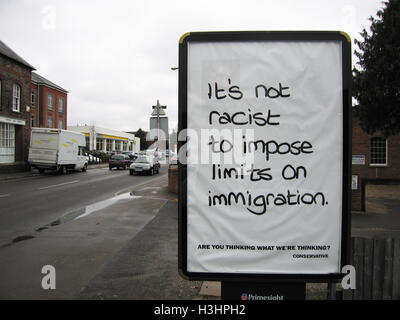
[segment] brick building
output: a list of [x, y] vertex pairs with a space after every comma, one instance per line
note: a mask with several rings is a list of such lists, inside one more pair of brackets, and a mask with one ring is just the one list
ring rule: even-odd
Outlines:
[[34, 72], [35, 68], [22, 58], [4, 43], [0, 40], [0, 171], [7, 171], [14, 167], [25, 168], [27, 164], [30, 140], [31, 127], [46, 127], [67, 129], [67, 91], [59, 86], [55, 84]]
[[11, 164], [24, 166], [24, 164], [27, 160], [30, 136], [30, 105], [31, 83], [31, 72], [36, 69], [23, 59], [0, 40], [0, 166], [7, 164]]
[[367, 184], [387, 184], [391, 183], [400, 184], [400, 134], [386, 138], [382, 134], [378, 133], [371, 135], [364, 132], [359, 125], [359, 120], [356, 113], [357, 108], [353, 114], [352, 145], [352, 210], [359, 211], [365, 211], [365, 188]]
[[31, 107], [30, 112], [30, 116], [31, 126], [38, 127], [56, 128], [63, 129], [67, 129], [67, 90], [66, 90], [34, 72], [32, 72], [31, 97], [30, 103]]

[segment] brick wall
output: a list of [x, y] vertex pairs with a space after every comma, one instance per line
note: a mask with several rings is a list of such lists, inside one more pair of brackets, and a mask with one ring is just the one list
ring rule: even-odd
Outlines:
[[359, 211], [365, 210], [364, 203], [365, 183], [400, 183], [400, 135], [397, 135], [387, 138], [387, 166], [377, 166], [371, 165], [370, 152], [370, 140], [374, 137], [383, 137], [383, 134], [377, 133], [370, 135], [364, 132], [359, 125], [359, 119], [355, 116], [353, 116], [352, 143], [352, 155], [365, 156], [365, 164], [352, 164], [352, 175], [358, 175], [358, 183], [357, 190], [352, 190], [352, 210]]
[[178, 194], [178, 167], [170, 167], [168, 171], [168, 190], [173, 193]]
[[[31, 69], [8, 58], [0, 54], [0, 70], [1, 90], [0, 115], [21, 120], [25, 120], [25, 126], [16, 125], [15, 158], [16, 162], [27, 161], [30, 138], [30, 112], [25, 108], [30, 105], [31, 81]], [[18, 84], [21, 89], [20, 112], [16, 112], [12, 110], [13, 94], [13, 84]]]
[[[40, 94], [40, 127], [47, 127], [47, 121], [50, 117], [52, 119], [54, 128], [58, 128], [58, 121], [62, 119], [63, 125], [63, 129], [67, 129], [67, 94], [46, 86], [40, 84], [39, 96]], [[50, 93], [53, 97], [53, 110], [48, 110], [48, 102], [47, 98]], [[64, 101], [64, 105], [63, 112], [60, 113], [58, 109], [59, 103], [59, 98], [62, 98]]]

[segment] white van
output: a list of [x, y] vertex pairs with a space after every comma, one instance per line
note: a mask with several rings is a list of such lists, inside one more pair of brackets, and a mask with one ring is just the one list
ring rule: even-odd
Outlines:
[[42, 173], [46, 170], [51, 170], [66, 174], [68, 170], [79, 170], [86, 171], [88, 163], [88, 158], [84, 155], [83, 150], [86, 144], [85, 135], [75, 132], [60, 129], [44, 128], [32, 128], [28, 161], [31, 167], [36, 168]]

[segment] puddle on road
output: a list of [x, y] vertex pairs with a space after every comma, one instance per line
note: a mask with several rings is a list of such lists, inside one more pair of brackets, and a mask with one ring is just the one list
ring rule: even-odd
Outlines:
[[4, 248], [12, 246], [14, 244], [24, 241], [29, 240], [35, 238], [34, 236], [30, 235], [21, 235], [23, 236], [19, 236], [11, 240], [11, 242], [3, 244], [0, 248]]
[[134, 195], [131, 191], [131, 193], [126, 193], [114, 196], [113, 198], [108, 199], [89, 205], [84, 208], [83, 207], [83, 212], [78, 216], [72, 220], [76, 220], [87, 216], [96, 211], [101, 210], [114, 204], [119, 201], [127, 199], [137, 199], [142, 197]]
[[22, 235], [24, 236], [20, 236], [13, 239], [12, 242], [15, 243], [23, 241], [29, 240], [34, 238], [34, 236], [28, 235]]
[[138, 191], [150, 190], [148, 189], [152, 190], [155, 189], [153, 190], [158, 190], [162, 188], [160, 187], [145, 187], [141, 189]]
[[[78, 210], [73, 211], [46, 225], [35, 229], [36, 232], [41, 232], [50, 228], [50, 227], [57, 226], [61, 224], [72, 220], [76, 220], [87, 216], [91, 214], [96, 211], [101, 210], [110, 206], [114, 204], [119, 201], [129, 199], [138, 199], [143, 197], [132, 194], [134, 193], [132, 192], [120, 194], [108, 199], [92, 204]], [[0, 247], [7, 247], [12, 245], [16, 243], [36, 238], [31, 235], [23, 235], [15, 238], [12, 241], [1, 246]], [[88, 234], [93, 236], [95, 234]]]
[[137, 199], [142, 197], [140, 196], [136, 196], [131, 192], [129, 193], [124, 193], [102, 201], [98, 202], [68, 213], [56, 220], [42, 227], [37, 228], [36, 231], [39, 232], [46, 230], [50, 227], [57, 226], [63, 223], [68, 222], [72, 220], [76, 220], [87, 216], [91, 214], [96, 211], [101, 210], [110, 206], [114, 204], [119, 201], [127, 199]]

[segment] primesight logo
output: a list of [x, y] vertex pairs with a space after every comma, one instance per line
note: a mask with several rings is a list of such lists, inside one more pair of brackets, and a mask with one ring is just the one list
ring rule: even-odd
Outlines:
[[246, 301], [246, 300], [250, 301], [263, 300], [267, 301], [271, 300], [271, 301], [275, 300], [275, 301], [279, 300], [283, 300], [283, 296], [276, 294], [278, 295], [273, 295], [273, 294], [266, 296], [260, 296], [256, 294], [254, 294], [242, 293], [241, 298], [242, 300]]

